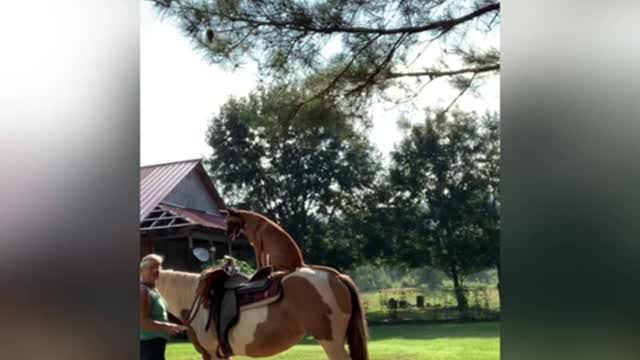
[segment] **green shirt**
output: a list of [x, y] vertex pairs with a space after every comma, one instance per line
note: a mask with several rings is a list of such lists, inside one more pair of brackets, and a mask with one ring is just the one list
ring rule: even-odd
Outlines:
[[[168, 320], [167, 304], [159, 293], [155, 290], [146, 285], [142, 284], [147, 290], [147, 292], [151, 298], [151, 319], [157, 321], [167, 322]], [[148, 331], [141, 328], [140, 331], [140, 340], [150, 340], [156, 338], [163, 338], [169, 340], [169, 334], [163, 331]]]

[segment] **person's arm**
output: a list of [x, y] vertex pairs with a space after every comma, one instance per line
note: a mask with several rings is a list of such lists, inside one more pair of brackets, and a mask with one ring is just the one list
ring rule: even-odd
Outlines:
[[161, 331], [169, 333], [171, 335], [175, 335], [186, 330], [186, 327], [173, 323], [154, 320], [150, 317], [151, 313], [151, 297], [145, 288], [141, 286], [139, 294], [140, 311], [139, 315], [140, 327], [145, 330], [150, 331]]

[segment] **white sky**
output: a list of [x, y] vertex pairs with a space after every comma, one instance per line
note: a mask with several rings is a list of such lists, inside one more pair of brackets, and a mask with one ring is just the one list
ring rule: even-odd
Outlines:
[[[203, 61], [200, 55], [193, 52], [189, 40], [181, 34], [177, 28], [160, 18], [149, 2], [141, 1], [141, 12], [140, 47], [141, 87], [140, 162], [144, 165], [203, 157], [211, 154], [211, 149], [205, 144], [205, 133], [209, 121], [230, 95], [241, 96], [248, 94], [257, 84], [256, 66], [249, 64], [231, 74]], [[394, 144], [400, 140], [402, 135], [395, 124], [402, 112], [414, 115], [411, 119], [420, 120], [424, 118], [422, 109], [428, 106], [446, 105], [458, 94], [443, 82], [433, 82], [425, 88], [413, 106], [396, 107], [387, 103], [376, 103], [371, 108], [374, 126], [369, 135], [370, 139], [385, 156], [393, 149]], [[499, 111], [499, 76], [494, 76], [480, 89], [481, 97], [466, 94], [457, 102], [463, 110]], [[487, 41], [500, 41], [496, 37]]]

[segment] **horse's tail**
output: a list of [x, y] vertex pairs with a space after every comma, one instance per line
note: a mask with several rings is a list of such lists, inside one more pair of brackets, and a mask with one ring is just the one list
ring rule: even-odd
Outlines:
[[352, 311], [347, 330], [347, 340], [349, 348], [349, 352], [352, 360], [368, 360], [369, 358], [367, 345], [368, 337], [368, 330], [364, 308], [362, 304], [357, 286], [349, 276], [342, 274], [339, 277], [349, 290], [351, 297], [352, 307]]

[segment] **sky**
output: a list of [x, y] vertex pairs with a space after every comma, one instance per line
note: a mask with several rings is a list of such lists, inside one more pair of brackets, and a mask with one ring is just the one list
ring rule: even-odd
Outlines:
[[[160, 18], [149, 1], [141, 1], [140, 56], [141, 111], [140, 136], [140, 161], [142, 166], [147, 165], [209, 156], [212, 152], [205, 142], [205, 133], [210, 120], [230, 96], [245, 96], [258, 84], [256, 66], [249, 63], [232, 73], [209, 64], [198, 53], [194, 52], [190, 41], [172, 24]], [[420, 94], [413, 105], [400, 107], [384, 102], [375, 102], [371, 108], [373, 127], [369, 132], [369, 138], [382, 154], [385, 162], [395, 143], [401, 140], [403, 134], [396, 125], [401, 115], [408, 115], [410, 119], [424, 120], [424, 107], [445, 106], [457, 95], [456, 91], [447, 86], [444, 81], [430, 83]], [[478, 96], [469, 94], [462, 97], [457, 104], [461, 109], [469, 111], [499, 111], [499, 76], [494, 76], [481, 87]], [[497, 42], [497, 38], [479, 40]]]

